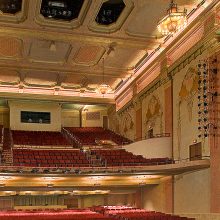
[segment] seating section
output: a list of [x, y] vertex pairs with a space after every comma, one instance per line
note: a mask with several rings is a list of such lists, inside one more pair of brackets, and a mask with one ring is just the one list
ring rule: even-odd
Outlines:
[[103, 159], [105, 162], [107, 166], [123, 166], [121, 165], [128, 166], [132, 166], [137, 165], [135, 166], [141, 165], [139, 166], [148, 165], [155, 165], [170, 164], [174, 161], [168, 158], [157, 158], [147, 159], [140, 155], [135, 155], [130, 152], [123, 150], [125, 149], [111, 150], [104, 150], [98, 149], [100, 150], [92, 150], [91, 153], [96, 155]]
[[82, 144], [83, 145], [97, 145], [97, 144], [96, 140], [110, 140], [119, 145], [125, 144], [126, 143], [130, 143], [132, 142], [128, 139], [111, 131], [110, 130], [99, 127], [66, 127], [65, 129], [67, 130], [79, 140]]
[[14, 145], [24, 145], [43, 146], [71, 146], [71, 145], [63, 135], [59, 132], [40, 131], [24, 131], [12, 130], [12, 134], [13, 140]]
[[151, 211], [147, 211], [143, 209], [139, 209], [130, 207], [120, 206], [96, 206], [98, 207], [93, 207], [92, 210], [103, 214], [111, 217], [116, 217], [117, 219], [124, 220], [196, 220], [193, 218], [182, 217], [175, 215], [167, 214], [159, 212]]
[[33, 220], [63, 220], [67, 219], [76, 220], [118, 220], [116, 219], [125, 220], [195, 220], [194, 218], [190, 218], [177, 216], [166, 214], [160, 212], [148, 211], [141, 209], [134, 208], [128, 207], [129, 208], [123, 207], [118, 207], [116, 206], [112, 207], [101, 206], [97, 207], [94, 207], [90, 209], [56, 210], [47, 210], [41, 211], [43, 210], [21, 211], [23, 210], [16, 211], [12, 210], [8, 211], [0, 211], [0, 220], [17, 220], [19, 219], [26, 220], [32, 219]]
[[[83, 152], [78, 149], [72, 150], [52, 150], [24, 149], [15, 148], [13, 151], [13, 166], [40, 167], [91, 167], [91, 161], [87, 158], [87, 154]], [[174, 163], [171, 159], [167, 158], [156, 158], [148, 159], [144, 158], [140, 155], [135, 155], [122, 149], [115, 150], [91, 150], [90, 154], [101, 159], [102, 162], [100, 166], [137, 166], [158, 165]]]
[[92, 211], [88, 209], [84, 209], [80, 210], [81, 209], [77, 210], [54, 210], [34, 211], [21, 211], [23, 210], [17, 211], [12, 210], [7, 212], [1, 211], [0, 214], [0, 219], [3, 220], [21, 220], [19, 219], [26, 220], [70, 220], [68, 219], [75, 220], [116, 220], [116, 218], [107, 216], [104, 216], [103, 214]]
[[11, 139], [10, 134], [11, 136], [9, 128], [3, 128], [3, 141], [2, 139], [3, 145], [3, 149], [6, 150], [10, 149], [11, 145]]
[[16, 166], [40, 167], [87, 167], [89, 166], [89, 162], [87, 159], [85, 154], [79, 150], [46, 150], [24, 149], [13, 149], [13, 165]]
[[3, 125], [0, 125], [0, 143], [2, 146], [3, 142]]

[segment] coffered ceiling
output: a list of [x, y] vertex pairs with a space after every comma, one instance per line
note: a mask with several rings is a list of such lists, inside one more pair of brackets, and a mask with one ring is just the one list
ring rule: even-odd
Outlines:
[[[164, 38], [157, 30], [157, 23], [159, 19], [165, 15], [170, 2], [169, 0], [100, 0], [92, 0], [76, 1], [77, 7], [81, 7], [79, 11], [72, 11], [74, 18], [65, 20], [65, 16], [70, 12], [64, 10], [71, 2], [67, 0], [46, 0], [27, 0], [19, 1], [14, 2], [22, 2], [21, 6], [21, 10], [16, 13], [4, 13], [4, 9], [0, 14], [0, 92], [7, 92], [18, 93], [21, 98], [26, 94], [32, 94], [34, 89], [35, 93], [42, 95], [58, 96], [64, 101], [66, 96], [100, 98], [97, 102], [102, 102], [101, 100], [106, 98], [114, 102], [114, 90], [126, 81], [134, 72], [139, 62], [145, 58], [149, 53], [160, 45]], [[117, 11], [118, 15], [116, 21], [111, 19], [105, 21], [106, 17], [99, 17], [104, 3], [107, 3], [107, 8], [109, 2], [114, 5], [119, 3], [122, 4], [123, 11]], [[189, 14], [202, 0], [176, 0], [180, 8], [187, 8]], [[104, 60], [104, 82], [111, 86], [111, 91], [106, 96], [98, 95], [96, 91], [98, 86], [103, 82], [103, 58]], [[62, 17], [59, 12], [53, 11], [45, 17], [45, 8], [40, 4], [52, 5], [53, 10], [63, 6]], [[4, 0], [5, 4], [8, 2], [13, 4], [13, 0]], [[100, 15], [102, 16], [108, 12], [108, 8]]]

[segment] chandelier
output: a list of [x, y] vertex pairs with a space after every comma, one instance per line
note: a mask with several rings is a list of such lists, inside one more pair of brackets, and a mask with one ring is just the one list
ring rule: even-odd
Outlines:
[[110, 91], [111, 89], [111, 87], [107, 84], [104, 82], [104, 57], [103, 59], [103, 73], [102, 78], [103, 76], [103, 81], [101, 85], [98, 87], [97, 92], [100, 94], [104, 95]]
[[167, 35], [172, 34], [186, 27], [187, 23], [187, 11], [185, 8], [183, 11], [179, 11], [177, 5], [178, 4], [175, 4], [173, 0], [171, 0], [170, 6], [169, 7], [167, 11], [167, 15], [162, 19], [158, 22], [158, 29], [163, 35]]

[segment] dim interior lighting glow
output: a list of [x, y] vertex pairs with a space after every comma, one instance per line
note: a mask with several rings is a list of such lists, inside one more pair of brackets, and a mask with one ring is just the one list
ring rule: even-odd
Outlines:
[[56, 45], [54, 41], [51, 41], [49, 48], [50, 51], [55, 52], [57, 51]]
[[104, 82], [104, 57], [103, 59], [103, 81], [101, 85], [97, 88], [97, 93], [104, 95], [109, 92], [111, 91], [111, 87], [107, 84]]
[[183, 11], [179, 11], [177, 4], [175, 4], [173, 0], [172, 0], [170, 4], [170, 6], [167, 11], [167, 15], [162, 19], [159, 21], [158, 25], [158, 29], [163, 35], [167, 35], [172, 34], [186, 27], [187, 23], [187, 12], [185, 8]]
[[55, 185], [53, 184], [47, 184], [48, 189], [49, 188], [51, 188]]

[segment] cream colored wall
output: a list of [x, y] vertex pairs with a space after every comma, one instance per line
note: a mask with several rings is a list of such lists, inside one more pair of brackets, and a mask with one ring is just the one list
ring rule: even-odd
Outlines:
[[104, 195], [87, 195], [89, 196], [84, 196], [82, 197], [84, 206], [84, 208], [90, 207], [98, 205], [104, 205]]
[[178, 215], [185, 217], [191, 218], [195, 218], [195, 220], [220, 220], [220, 214], [216, 213], [195, 213], [191, 214], [183, 213], [178, 213]]
[[[173, 81], [173, 123], [174, 127], [173, 132], [173, 151], [175, 159], [182, 159], [189, 158], [189, 145], [193, 144], [193, 141], [202, 142], [202, 154], [205, 156], [211, 155], [210, 154], [207, 140], [201, 139], [198, 138], [198, 107], [197, 88], [193, 92], [191, 88], [193, 76], [189, 76], [187, 81], [185, 77], [187, 73], [193, 72], [190, 68], [194, 69], [196, 76], [197, 72], [197, 65], [199, 61], [205, 57], [205, 55], [198, 57], [189, 64], [174, 76]], [[175, 190], [174, 197], [174, 208], [176, 213], [181, 213], [210, 212], [210, 185], [209, 181], [210, 177], [210, 170], [202, 170], [204, 171], [195, 172], [181, 176], [176, 176], [174, 186]], [[184, 94], [189, 94], [181, 97], [180, 92], [183, 85], [186, 87]], [[198, 79], [195, 79], [196, 82]]]
[[152, 138], [136, 142], [133, 143], [128, 145], [123, 146], [123, 148], [130, 152], [131, 152], [136, 155], [142, 155], [146, 158], [166, 158], [164, 157], [172, 158], [172, 142], [171, 137], [162, 137], [160, 138]]
[[[145, 97], [142, 101], [142, 137], [146, 137], [147, 133], [147, 131], [151, 128], [149, 127], [153, 128], [153, 133], [155, 134], [159, 134], [164, 133], [165, 128], [164, 123], [164, 90], [163, 86], [162, 86], [157, 89], [151, 94]], [[160, 111], [157, 113], [155, 113], [156, 110], [154, 104], [151, 104], [152, 101], [154, 97], [158, 100], [159, 106], [161, 108], [157, 109]], [[149, 110], [152, 117], [150, 117], [150, 121], [149, 119], [147, 123], [147, 113]]]
[[107, 110], [93, 109], [89, 109], [89, 112], [100, 112], [100, 120], [86, 120], [86, 112], [84, 111], [82, 111], [82, 127], [103, 127], [103, 116], [107, 116]]
[[[35, 102], [37, 103], [31, 102], [27, 102], [11, 101], [9, 102], [10, 114], [10, 128], [13, 130], [22, 130], [43, 131], [60, 131], [61, 129], [61, 107], [59, 104], [55, 103], [41, 103]], [[29, 123], [21, 123], [20, 118], [21, 111], [25, 111], [46, 112], [50, 112], [51, 114], [51, 123], [49, 124]]]
[[62, 127], [80, 127], [80, 115], [78, 110], [68, 110], [62, 109], [61, 116], [61, 121]]
[[108, 205], [133, 205], [135, 203], [133, 197], [134, 199], [133, 194], [111, 194], [109, 195], [108, 196]]
[[133, 205], [133, 206], [135, 205], [135, 201], [134, 194], [131, 193], [127, 194], [119, 193], [121, 194], [117, 193], [116, 194], [100, 195], [93, 195], [81, 196], [80, 203], [84, 205], [83, 206], [84, 208], [89, 207], [96, 205]]
[[168, 176], [161, 179], [160, 183], [156, 185], [147, 185], [141, 188], [143, 189], [141, 190], [142, 196], [142, 208], [147, 209], [145, 210], [160, 211], [166, 213], [172, 213], [173, 209], [173, 181], [172, 176]]
[[206, 170], [199, 171], [187, 174], [179, 175], [175, 176], [174, 193], [175, 196], [174, 201], [174, 209], [175, 213], [209, 213], [210, 211], [210, 169], [206, 169]]
[[163, 189], [163, 184], [158, 184], [160, 185], [149, 185], [143, 188], [142, 193], [142, 208], [147, 209], [145, 210], [158, 211], [164, 212], [165, 210], [165, 195]]

